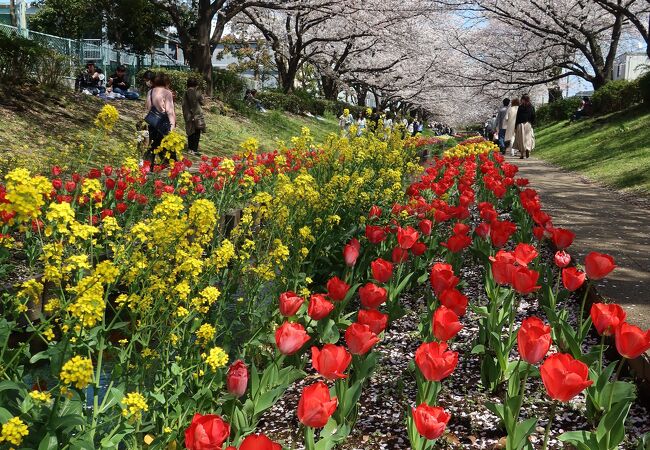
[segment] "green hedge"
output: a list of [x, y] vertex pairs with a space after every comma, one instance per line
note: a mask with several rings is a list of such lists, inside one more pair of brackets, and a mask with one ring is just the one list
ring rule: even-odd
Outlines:
[[178, 97], [182, 96], [185, 92], [187, 87], [187, 81], [191, 76], [198, 80], [200, 89], [205, 90], [206, 86], [205, 81], [200, 73], [191, 71], [177, 70], [162, 68], [151, 68], [149, 69], [142, 69], [137, 73], [136, 78], [137, 85], [141, 92], [146, 92], [148, 88], [146, 87], [143, 76], [146, 71], [150, 70], [156, 73], [163, 73], [169, 76], [171, 82], [170, 89], [176, 93]]
[[650, 72], [647, 72], [637, 80], [637, 84], [639, 89], [639, 94], [644, 103], [646, 107], [650, 108]]
[[213, 69], [213, 85], [214, 95], [224, 102], [227, 103], [236, 105], [238, 102], [242, 101], [247, 87], [246, 82], [237, 74], [229, 70], [217, 69]]
[[343, 110], [347, 108], [356, 117], [359, 112], [365, 111], [366, 108], [337, 101], [332, 101], [313, 97], [308, 94], [298, 92], [290, 94], [274, 91], [265, 91], [257, 93], [257, 97], [262, 103], [265, 108], [286, 111], [297, 114], [308, 112], [314, 115], [322, 116], [327, 112], [331, 113], [337, 116], [341, 114]]
[[69, 74], [69, 63], [68, 58], [32, 40], [16, 35], [7, 34], [0, 32], [0, 81], [2, 85], [13, 86], [24, 84], [35, 81], [39, 86], [47, 88], [55, 88], [61, 85], [64, 77]]
[[581, 103], [582, 99], [578, 97], [568, 97], [539, 107], [536, 112], [537, 124], [542, 125], [554, 122], [566, 120], [578, 109]]
[[622, 110], [634, 104], [638, 103], [641, 99], [641, 93], [638, 81], [616, 80], [608, 83], [596, 91], [593, 96], [592, 100], [595, 112], [599, 114], [606, 114]]

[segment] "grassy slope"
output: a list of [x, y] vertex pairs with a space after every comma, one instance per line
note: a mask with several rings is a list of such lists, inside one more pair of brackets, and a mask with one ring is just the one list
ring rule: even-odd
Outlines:
[[[113, 133], [105, 138], [99, 135], [93, 124], [94, 117], [105, 103], [99, 99], [80, 94], [68, 93], [53, 95], [23, 91], [8, 95], [0, 92], [0, 176], [13, 167], [23, 166], [40, 173], [55, 164], [71, 167], [83, 166], [90, 156], [92, 165], [113, 164], [121, 162], [125, 156], [138, 156], [139, 152], [135, 147], [135, 126], [144, 114], [144, 102], [120, 101], [110, 102], [120, 111], [120, 119]], [[217, 105], [205, 107], [208, 130], [201, 140], [201, 150], [208, 155], [227, 155], [236, 152], [240, 143], [251, 136], [258, 139], [263, 150], [272, 150], [277, 140], [289, 141], [290, 137], [299, 135], [301, 127], [308, 126], [318, 142], [330, 132], [337, 130], [337, 123], [331, 116], [324, 120], [287, 114], [275, 110], [263, 114], [251, 111], [245, 116], [232, 111], [227, 114], [219, 114]], [[184, 129], [180, 107], [177, 107], [179, 130], [184, 134]], [[96, 142], [91, 156], [90, 150]]]
[[569, 125], [566, 121], [554, 124], [537, 130], [537, 156], [556, 164], [566, 169], [579, 172], [594, 180], [615, 188], [650, 195], [650, 113], [646, 110], [636, 107], [622, 112], [583, 121]]

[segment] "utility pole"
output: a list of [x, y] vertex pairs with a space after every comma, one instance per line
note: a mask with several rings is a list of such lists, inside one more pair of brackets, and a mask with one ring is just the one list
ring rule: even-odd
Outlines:
[[28, 33], [26, 17], [26, 11], [27, 7], [26, 4], [26, 0], [15, 0], [16, 16], [17, 16], [16, 20], [18, 32], [21, 36], [26, 37], [28, 36]]

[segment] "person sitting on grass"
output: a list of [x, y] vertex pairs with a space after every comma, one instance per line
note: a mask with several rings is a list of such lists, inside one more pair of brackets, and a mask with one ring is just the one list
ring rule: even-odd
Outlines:
[[569, 122], [573, 122], [582, 119], [582, 118], [590, 116], [592, 111], [592, 106], [590, 98], [586, 96], [584, 96], [579, 107], [575, 113], [570, 118]]
[[108, 83], [108, 87], [112, 88], [113, 93], [121, 95], [130, 100], [135, 100], [139, 98], [138, 93], [129, 91], [130, 83], [128, 82], [128, 78], [125, 66], [121, 65], [117, 67], [117, 68], [115, 73], [109, 77]]
[[247, 89], [245, 95], [244, 99], [246, 103], [247, 103], [254, 106], [258, 111], [263, 113], [267, 111], [265, 109], [262, 105], [262, 104], [260, 100], [256, 98], [257, 92], [258, 91], [254, 89], [252, 90]]
[[96, 68], [94, 61], [89, 61], [86, 65], [86, 70], [81, 73], [75, 80], [75, 91], [85, 93], [91, 95], [98, 95], [101, 93], [105, 92], [105, 88], [103, 84], [105, 76], [102, 71]]

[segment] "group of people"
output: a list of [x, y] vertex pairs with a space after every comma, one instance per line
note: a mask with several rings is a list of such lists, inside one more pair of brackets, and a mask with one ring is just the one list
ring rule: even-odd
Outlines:
[[453, 128], [446, 124], [434, 121], [430, 123], [430, 127], [434, 133], [435, 136], [451, 135], [455, 134]]
[[518, 151], [520, 159], [528, 158], [535, 147], [535, 139], [533, 127], [536, 121], [535, 110], [529, 95], [523, 94], [520, 99], [516, 98], [512, 99], [506, 98], [503, 100], [502, 105], [492, 119], [486, 122], [484, 126], [484, 135], [488, 139], [497, 141], [502, 155], [509, 151], [513, 157]]
[[347, 107], [339, 117], [339, 128], [344, 135], [349, 136], [351, 126], [356, 123], [356, 135], [361, 136], [367, 129], [373, 133], [377, 133], [380, 122], [383, 127], [384, 138], [388, 138], [392, 132], [399, 128], [403, 138], [416, 135], [423, 132], [426, 123], [418, 117], [400, 117], [390, 111], [386, 111], [383, 113], [376, 108], [369, 110], [369, 116], [363, 111], [358, 113], [356, 120]]
[[107, 80], [102, 70], [95, 65], [94, 61], [89, 61], [86, 65], [85, 70], [75, 79], [75, 91], [82, 92], [91, 95], [100, 96], [111, 99], [124, 98], [131, 100], [136, 100], [140, 97], [138, 93], [130, 89], [131, 86], [129, 82], [126, 67], [120, 64], [116, 70]]
[[[155, 150], [159, 148], [165, 136], [176, 128], [175, 94], [170, 88], [170, 79], [167, 74], [148, 71], [144, 74], [145, 83], [149, 90], [145, 101], [146, 121], [148, 128], [149, 145], [142, 160], [148, 161], [152, 168], [155, 161]], [[187, 86], [182, 101], [183, 116], [188, 143], [187, 147], [189, 151], [195, 154], [199, 154], [199, 143], [201, 135], [206, 129], [205, 119], [202, 107], [204, 103], [204, 97], [198, 89], [199, 83], [196, 78], [190, 77], [187, 81]], [[165, 158], [161, 157], [162, 164], [168, 162]]]

